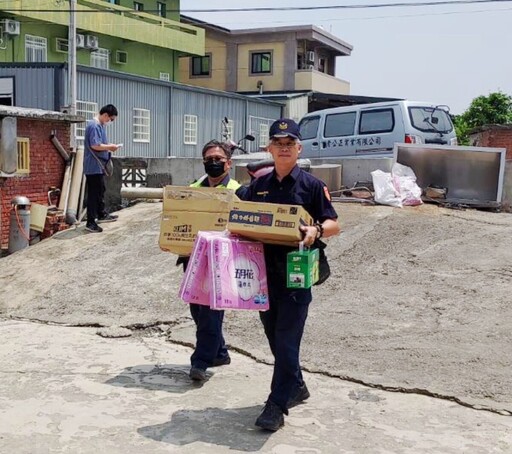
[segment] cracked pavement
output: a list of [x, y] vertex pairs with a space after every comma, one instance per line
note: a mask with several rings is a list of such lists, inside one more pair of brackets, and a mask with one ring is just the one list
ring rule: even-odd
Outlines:
[[[512, 339], [512, 309], [509, 303], [512, 254], [509, 241], [512, 215], [471, 210], [455, 211], [431, 205], [404, 209], [336, 203], [342, 223], [343, 235], [329, 241], [327, 252], [332, 270], [331, 279], [315, 289], [301, 354], [304, 370], [309, 371], [308, 386], [314, 395], [309, 382], [319, 383], [320, 390], [342, 385], [338, 411], [344, 413], [357, 396], [385, 396], [386, 401], [414, 402], [426, 398], [437, 411], [459, 407], [462, 425], [491, 417], [504, 430], [499, 443], [490, 442], [486, 451], [477, 442], [475, 449], [432, 444], [401, 451], [399, 443], [387, 450], [364, 444], [364, 438], [348, 437], [347, 451], [337, 450], [338, 445], [330, 445], [320, 452], [510, 452], [510, 415], [512, 411], [512, 357], [509, 353]], [[135, 341], [146, 348], [155, 341], [184, 355], [177, 372], [186, 369], [194, 334], [187, 307], [176, 296], [182, 273], [174, 264], [177, 257], [160, 251], [157, 244], [161, 203], [141, 203], [119, 212], [119, 221], [106, 225], [102, 235], [87, 235], [80, 226], [0, 260], [0, 315], [8, 324], [17, 319], [30, 326], [42, 326], [30, 322], [50, 323], [47, 329], [94, 333], [90, 335], [114, 347]], [[228, 311], [225, 318], [226, 341], [251, 365], [246, 369], [229, 366], [215, 376], [219, 377], [233, 367], [242, 381], [257, 377], [261, 367], [268, 374], [271, 357], [257, 314]], [[266, 396], [269, 381], [264, 379], [243, 413], [248, 418]], [[415, 417], [404, 413], [397, 421], [405, 431]], [[126, 368], [137, 366], [128, 356], [115, 367]], [[158, 356], [146, 356], [146, 362], [157, 365]], [[25, 342], [22, 330], [13, 341]], [[282, 448], [267, 452], [301, 452]], [[96, 328], [63, 328], [58, 324]], [[208, 396], [216, 395], [218, 388], [213, 386]], [[186, 452], [187, 445], [179, 445], [179, 452]], [[6, 356], [8, 343], [0, 351]], [[366, 448], [358, 450], [356, 441]], [[174, 430], [164, 425], [163, 432]], [[211, 403], [203, 397], [205, 406]]]

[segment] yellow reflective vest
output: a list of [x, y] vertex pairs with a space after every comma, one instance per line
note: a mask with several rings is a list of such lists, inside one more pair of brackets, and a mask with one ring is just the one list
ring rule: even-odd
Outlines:
[[[220, 185], [214, 187], [219, 188], [226, 188], [235, 191], [241, 186], [241, 184], [235, 180], [230, 178], [227, 185], [220, 184]], [[204, 181], [204, 178], [200, 178], [195, 182], [190, 185], [190, 187], [204, 187], [200, 184]], [[204, 177], [207, 178], [207, 176]]]

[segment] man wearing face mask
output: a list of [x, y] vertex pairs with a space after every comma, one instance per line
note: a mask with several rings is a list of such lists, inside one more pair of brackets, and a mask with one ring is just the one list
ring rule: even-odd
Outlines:
[[[212, 310], [207, 306], [194, 304], [190, 304], [191, 315], [196, 325], [196, 346], [191, 358], [190, 378], [197, 381], [203, 381], [207, 379], [206, 368], [230, 364], [231, 360], [226, 347], [222, 331], [222, 325], [225, 311]], [[225, 143], [213, 140], [204, 145], [202, 152], [203, 162], [206, 174], [191, 185], [191, 187], [214, 187], [231, 189], [235, 191], [242, 189], [241, 185], [229, 176], [232, 163], [231, 159], [232, 151]], [[178, 257], [177, 265], [182, 263], [185, 271], [189, 257]]]
[[84, 163], [83, 168], [87, 184], [87, 198], [86, 202], [87, 210], [87, 217], [86, 230], [92, 233], [100, 233], [104, 230], [97, 224], [103, 222], [111, 222], [116, 220], [117, 216], [108, 214], [105, 210], [104, 200], [106, 167], [108, 162], [111, 158], [111, 153], [117, 151], [120, 146], [108, 142], [105, 127], [116, 119], [118, 115], [117, 109], [113, 104], [108, 104], [100, 109], [99, 113], [91, 120], [87, 123], [84, 140]]

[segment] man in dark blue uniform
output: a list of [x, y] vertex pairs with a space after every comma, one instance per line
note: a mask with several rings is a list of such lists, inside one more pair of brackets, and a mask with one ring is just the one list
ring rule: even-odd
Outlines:
[[[259, 313], [275, 362], [270, 394], [263, 410], [256, 421], [256, 426], [273, 431], [278, 430], [284, 423], [284, 414], [288, 414], [288, 409], [307, 399], [310, 395], [302, 376], [299, 357], [300, 345], [312, 295], [311, 289], [288, 289], [286, 281], [286, 265], [287, 253], [295, 249], [291, 247], [266, 244], [264, 248], [268, 282], [270, 307], [269, 311]], [[301, 226], [304, 246], [312, 246], [318, 239], [337, 235], [340, 231], [336, 212], [332, 206], [329, 193], [324, 183], [298, 167], [297, 162], [301, 150], [299, 126], [291, 119], [280, 119], [273, 123], [269, 131], [270, 139], [268, 150], [273, 156], [275, 164], [274, 171], [255, 180], [240, 197], [246, 200], [259, 202], [302, 205], [315, 220], [314, 226]]]

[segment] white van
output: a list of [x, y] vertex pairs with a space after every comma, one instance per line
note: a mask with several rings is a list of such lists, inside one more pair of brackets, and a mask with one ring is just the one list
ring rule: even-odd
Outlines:
[[448, 107], [420, 102], [406, 101], [392, 101], [333, 108], [312, 112], [305, 115], [300, 122], [303, 150], [300, 158], [317, 158], [367, 155], [392, 156], [394, 143], [405, 143], [449, 145], [457, 145], [455, 130], [449, 115]]

